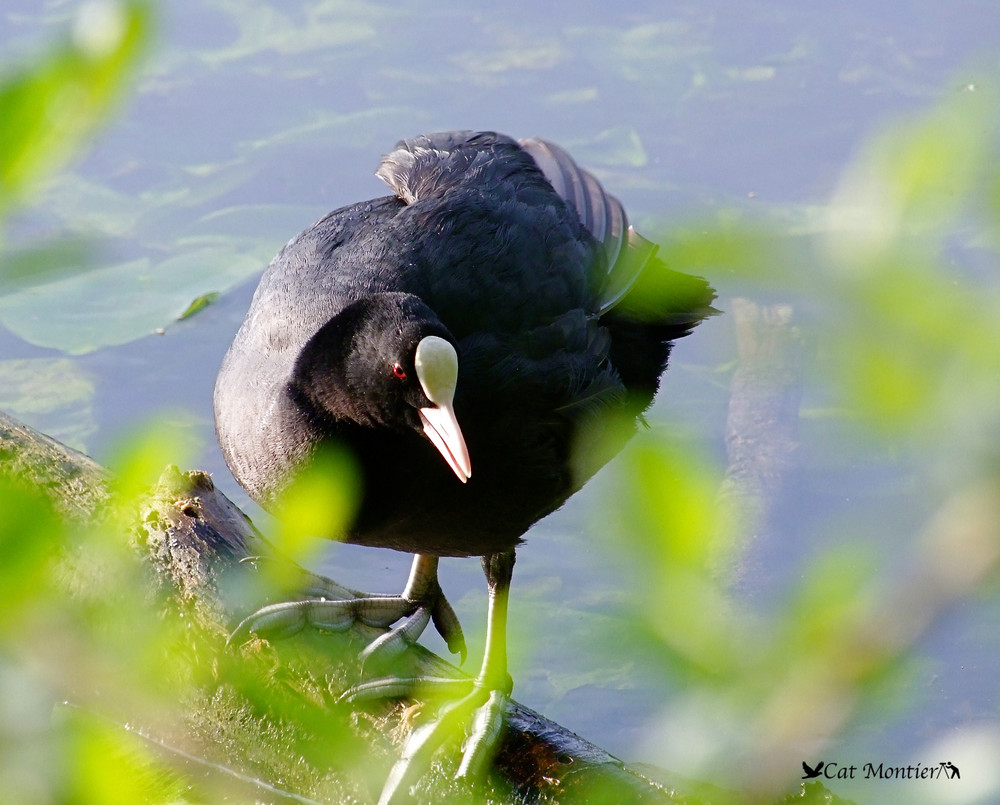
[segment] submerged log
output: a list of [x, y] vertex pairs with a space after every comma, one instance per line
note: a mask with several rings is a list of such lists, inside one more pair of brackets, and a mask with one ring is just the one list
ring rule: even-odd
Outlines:
[[728, 464], [719, 492], [720, 503], [733, 515], [727, 523], [729, 549], [718, 571], [729, 585], [737, 586], [746, 579], [758, 577], [762, 571], [755, 554], [772, 539], [774, 509], [797, 459], [801, 396], [803, 385], [804, 359], [801, 334], [793, 321], [793, 308], [784, 304], [764, 306], [744, 298], [730, 300], [730, 317], [735, 330], [738, 363], [733, 374], [725, 434]]

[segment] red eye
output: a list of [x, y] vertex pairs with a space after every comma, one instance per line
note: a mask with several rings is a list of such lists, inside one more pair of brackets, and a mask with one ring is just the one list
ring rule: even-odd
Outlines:
[[401, 380], [406, 379], [407, 374], [401, 364], [395, 363], [392, 368], [392, 372], [395, 377]]

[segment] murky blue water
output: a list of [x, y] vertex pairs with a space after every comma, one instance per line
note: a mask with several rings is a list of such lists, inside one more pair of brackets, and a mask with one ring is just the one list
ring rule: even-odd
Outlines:
[[[8, 230], [15, 245], [39, 234], [97, 237], [100, 270], [79, 287], [60, 287], [0, 311], [0, 353], [16, 387], [37, 372], [51, 372], [70, 399], [45, 405], [11, 391], [1, 407], [104, 458], [122, 434], [163, 410], [189, 420], [202, 446], [188, 463], [204, 468], [240, 504], [249, 503], [223, 464], [212, 435], [211, 392], [216, 369], [248, 304], [259, 270], [288, 238], [332, 208], [386, 192], [372, 174], [380, 155], [400, 137], [449, 128], [491, 128], [518, 136], [541, 135], [564, 145], [622, 199], [639, 229], [660, 229], [693, 211], [728, 205], [777, 211], [824, 203], [862, 138], [890, 114], [922, 108], [983, 73], [965, 67], [995, 54], [1000, 43], [1000, 12], [992, 0], [822, 3], [734, 1], [528, 4], [317, 2], [284, 3], [176, 0], [161, 8], [162, 30], [156, 53], [121, 117], [99, 138], [90, 154]], [[624, 758], [671, 766], [681, 761], [657, 716], [672, 687], [641, 659], [609, 650], [593, 633], [615, 626], [610, 612], [631, 590], [628, 565], [586, 527], [600, 499], [601, 479], [530, 533], [516, 570], [511, 615], [512, 666], [518, 699]], [[850, 734], [842, 746], [900, 756], [965, 725], [996, 718], [996, 644], [976, 603], [967, 603], [927, 639], [927, 666], [913, 679], [927, 705], [894, 719], [872, 718]], [[733, 334], [722, 316], [679, 345], [652, 420], [682, 422], [711, 453], [721, 455]], [[800, 473], [779, 514], [779, 537], [748, 589], [763, 602], [775, 597], [814, 547], [796, 537], [847, 500], [864, 500], [872, 486], [866, 468], [838, 469], [818, 459]], [[405, 579], [407, 556], [332, 545], [322, 567], [351, 586], [393, 592]], [[0, 43], [19, 53], [59, 28], [76, 4], [8, 0], [0, 14]], [[444, 561], [441, 580], [476, 646], [486, 600], [477, 561]], [[221, 301], [187, 322], [172, 321], [195, 295], [222, 290]], [[80, 328], [86, 328], [88, 352], [66, 359], [65, 349], [80, 350]], [[724, 277], [713, 277], [724, 301], [731, 292]]]

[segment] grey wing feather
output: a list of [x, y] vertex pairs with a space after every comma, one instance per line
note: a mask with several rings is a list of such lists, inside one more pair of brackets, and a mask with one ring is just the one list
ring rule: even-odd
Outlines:
[[601, 245], [606, 258], [606, 275], [601, 278], [599, 313], [603, 314], [619, 303], [633, 285], [656, 251], [655, 245], [640, 236], [629, 224], [624, 208], [617, 198], [607, 193], [593, 175], [579, 166], [566, 151], [554, 144], [538, 138], [520, 140], [521, 147], [530, 154], [557, 194], [573, 207], [585, 227]]

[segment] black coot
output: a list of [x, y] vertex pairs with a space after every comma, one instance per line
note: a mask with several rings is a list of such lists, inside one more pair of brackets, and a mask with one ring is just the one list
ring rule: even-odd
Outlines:
[[[437, 583], [437, 557], [481, 555], [491, 593], [487, 655], [466, 709], [485, 703], [494, 726], [501, 716], [509, 683], [504, 652], [506, 603], [515, 547], [532, 524], [558, 507], [619, 449], [627, 434], [616, 440], [598, 434], [606, 412], [638, 419], [654, 396], [674, 339], [685, 335], [712, 311], [713, 291], [701, 280], [668, 271], [630, 226], [620, 204], [561, 149], [540, 139], [518, 141], [496, 133], [448, 132], [401, 141], [376, 171], [395, 194], [333, 211], [285, 245], [267, 269], [218, 377], [215, 393], [216, 430], [227, 462], [239, 482], [265, 507], [273, 505], [295, 472], [326, 442], [334, 441], [351, 449], [363, 476], [363, 496], [357, 518], [347, 532], [327, 537], [416, 553], [413, 571], [404, 594], [378, 606], [384, 622], [402, 621], [376, 648], [409, 640], [432, 618], [453, 649], [465, 652], [460, 628]], [[377, 617], [360, 598], [344, 602], [302, 602], [268, 608], [245, 621], [239, 633], [339, 623], [346, 616]], [[463, 771], [482, 764], [489, 748], [480, 733], [466, 753]], [[405, 762], [395, 770], [384, 795], [387, 801], [410, 772]]]

